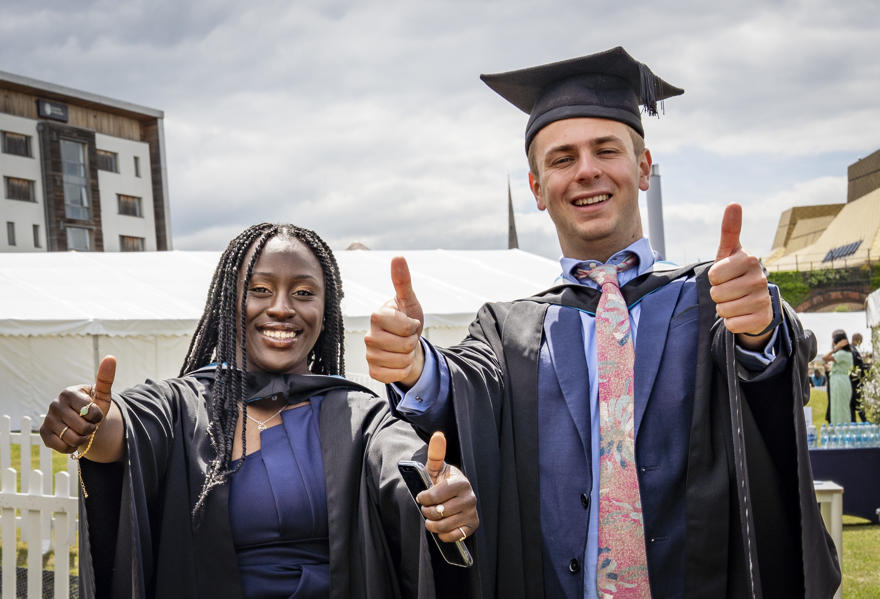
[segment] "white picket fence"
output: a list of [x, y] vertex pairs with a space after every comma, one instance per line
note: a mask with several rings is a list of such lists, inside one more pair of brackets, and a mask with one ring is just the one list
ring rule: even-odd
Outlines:
[[[67, 599], [70, 595], [70, 549], [76, 542], [78, 506], [77, 472], [75, 461], [68, 461], [67, 470], [52, 477], [52, 450], [43, 446], [39, 434], [31, 432], [32, 420], [28, 417], [22, 417], [18, 432], [12, 432], [11, 417], [0, 415], [0, 541], [2, 545], [2, 584], [0, 599], [16, 599], [17, 530], [21, 532], [21, 539], [28, 547], [27, 570], [27, 599], [39, 599], [43, 597], [42, 558], [49, 549], [54, 549], [54, 599]], [[14, 443], [21, 446], [21, 458], [18, 470], [11, 465], [11, 448]], [[39, 446], [39, 469], [33, 469], [31, 463], [32, 448]], [[21, 491], [16, 490], [19, 479]]]

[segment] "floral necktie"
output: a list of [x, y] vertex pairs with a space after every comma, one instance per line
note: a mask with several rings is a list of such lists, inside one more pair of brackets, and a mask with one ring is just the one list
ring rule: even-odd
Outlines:
[[588, 270], [578, 269], [575, 276], [580, 279], [588, 277], [600, 285], [602, 292], [596, 312], [595, 323], [598, 365], [600, 429], [600, 459], [598, 553], [596, 580], [598, 596], [603, 599], [650, 599], [650, 593], [642, 512], [634, 452], [634, 348], [628, 310], [620, 291], [617, 274], [635, 264], [637, 257], [632, 253], [618, 265], [604, 264]]

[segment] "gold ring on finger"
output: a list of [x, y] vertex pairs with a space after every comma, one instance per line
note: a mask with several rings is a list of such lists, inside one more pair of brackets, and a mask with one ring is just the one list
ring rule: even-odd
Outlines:
[[435, 508], [441, 518], [444, 517], [445, 507], [443, 504], [438, 504]]
[[69, 426], [65, 426], [62, 430], [57, 436], [58, 436], [60, 440], [66, 444], [67, 444], [65, 440], [64, 442], [63, 436], [66, 431], [70, 428]]
[[467, 537], [467, 535], [464, 530], [463, 527], [459, 527], [459, 531], [460, 531], [462, 535], [461, 538], [458, 539], [459, 542], [464, 541]]
[[79, 415], [83, 417], [87, 416], [92, 405], [98, 405], [93, 402], [90, 402], [90, 403], [82, 407], [79, 411]]

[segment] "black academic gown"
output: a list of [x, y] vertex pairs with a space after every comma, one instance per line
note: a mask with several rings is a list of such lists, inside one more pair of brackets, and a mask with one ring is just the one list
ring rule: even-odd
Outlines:
[[[89, 497], [81, 505], [80, 532], [80, 586], [82, 597], [182, 598], [239, 599], [242, 595], [228, 515], [228, 486], [222, 486], [211, 492], [200, 524], [194, 524], [191, 513], [200, 492], [212, 452], [205, 428], [212, 375], [198, 374], [136, 386], [113, 396], [125, 421], [126, 453], [123, 463], [105, 465], [82, 460], [83, 477]], [[331, 593], [333, 599], [464, 596], [462, 573], [445, 571], [427, 539], [423, 521], [395, 467], [400, 459], [424, 459], [425, 446], [409, 426], [392, 418], [385, 402], [355, 384], [333, 377], [306, 376], [309, 393], [289, 396], [290, 403], [323, 392], [319, 423], [328, 508]]]
[[[786, 326], [794, 348], [778, 371], [755, 378], [735, 362], [734, 337], [717, 318], [709, 290], [705, 265], [669, 274], [648, 274], [623, 288], [625, 297], [641, 286], [643, 294], [676, 277], [697, 273], [699, 325], [686, 483], [684, 596], [690, 598], [801, 596], [828, 599], [839, 584], [840, 574], [833, 545], [822, 523], [813, 490], [802, 408], [810, 396], [805, 369], [815, 350], [815, 339], [805, 334], [792, 310], [786, 306]], [[600, 294], [583, 286], [564, 285], [524, 301], [485, 304], [472, 324], [468, 336], [459, 346], [441, 350], [449, 366], [455, 422], [448, 432], [477, 494], [481, 517], [476, 559], [481, 572], [484, 597], [544, 598], [542, 535], [540, 525], [538, 454], [538, 372], [545, 314], [550, 303], [593, 310]]]

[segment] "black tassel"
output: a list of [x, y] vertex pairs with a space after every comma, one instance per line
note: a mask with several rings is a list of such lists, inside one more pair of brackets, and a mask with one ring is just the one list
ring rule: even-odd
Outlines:
[[642, 105], [644, 106], [647, 114], [651, 116], [657, 116], [657, 97], [659, 90], [659, 82], [648, 66], [643, 63], [638, 64], [641, 82], [641, 90], [640, 97]]

